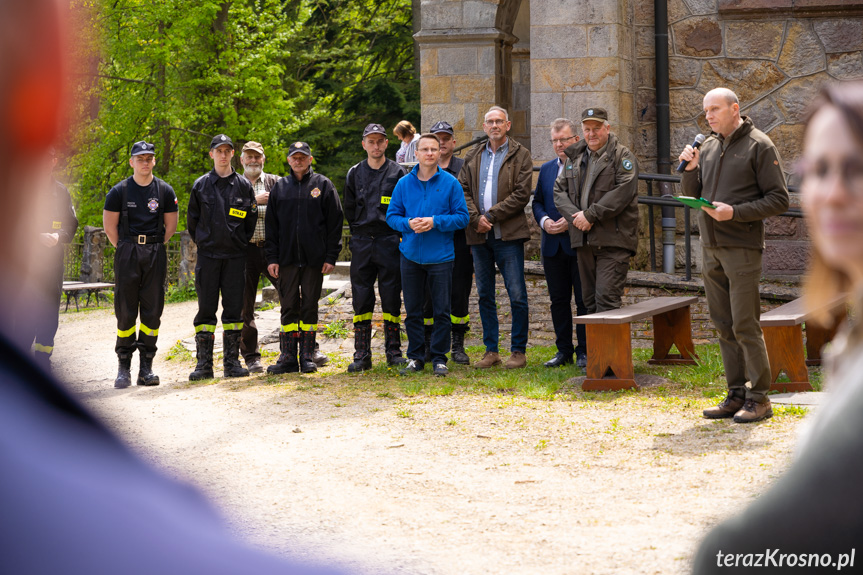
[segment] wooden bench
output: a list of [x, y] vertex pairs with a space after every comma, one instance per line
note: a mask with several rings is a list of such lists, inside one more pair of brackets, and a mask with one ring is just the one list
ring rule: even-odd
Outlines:
[[[691, 333], [690, 306], [698, 302], [698, 297], [658, 297], [614, 310], [573, 317], [574, 324], [586, 324], [587, 342], [587, 376], [581, 387], [586, 391], [630, 389], [639, 387], [635, 384], [631, 339], [631, 323], [649, 317], [653, 319], [654, 351], [650, 364], [695, 364], [696, 355]], [[679, 354], [669, 354], [672, 344], [677, 347]]]
[[[78, 299], [81, 292], [87, 292], [87, 300], [84, 306], [89, 305], [91, 297], [95, 295], [97, 304], [99, 297], [106, 297], [101, 294], [102, 290], [115, 287], [113, 283], [99, 282], [92, 283], [76, 282], [64, 282], [62, 289], [66, 296], [66, 304], [65, 311], [68, 311], [70, 298], [74, 298], [76, 305], [76, 311], [79, 311], [78, 303]], [[107, 303], [107, 298], [104, 299]]]
[[[767, 312], [761, 315], [760, 322], [764, 336], [771, 370], [771, 390], [791, 392], [812, 391], [807, 366], [821, 365], [821, 348], [832, 339], [840, 322], [835, 322], [833, 328], [824, 328], [813, 323], [806, 324], [805, 355], [804, 350], [803, 325], [809, 316], [803, 306], [803, 299], [799, 298]], [[839, 319], [843, 318], [845, 313], [845, 297], [843, 296], [826, 305], [824, 309]], [[776, 383], [778, 375], [784, 371], [789, 378], [790, 382]]]

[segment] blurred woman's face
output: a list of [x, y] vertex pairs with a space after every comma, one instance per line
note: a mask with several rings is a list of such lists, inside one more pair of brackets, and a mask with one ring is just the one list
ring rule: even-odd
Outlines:
[[850, 130], [849, 124], [836, 108], [828, 105], [817, 112], [810, 122], [804, 144], [804, 177], [802, 183], [802, 203], [814, 242], [827, 264], [848, 274], [857, 287], [863, 286], [863, 148]]

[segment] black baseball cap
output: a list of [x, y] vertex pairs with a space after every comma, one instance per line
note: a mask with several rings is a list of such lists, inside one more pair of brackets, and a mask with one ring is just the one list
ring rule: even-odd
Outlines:
[[444, 121], [439, 121], [432, 126], [429, 133], [447, 133], [453, 136], [455, 136], [453, 128], [448, 122]]
[[581, 121], [592, 120], [599, 121], [603, 122], [608, 121], [608, 112], [603, 108], [597, 108], [587, 108], [582, 112]]
[[147, 154], [151, 154], [155, 155], [155, 149], [154, 145], [145, 141], [139, 141], [134, 143], [132, 147], [130, 156], [134, 157], [132, 156]]
[[235, 149], [234, 145], [231, 139], [227, 135], [221, 134], [214, 137], [211, 142], [210, 147], [211, 150], [219, 146], [224, 145], [230, 145], [231, 149]]
[[297, 153], [301, 153], [311, 157], [312, 153], [308, 144], [304, 142], [297, 142], [292, 144], [290, 148], [288, 153], [288, 157], [289, 157]]
[[364, 129], [362, 137], [365, 137], [371, 134], [379, 134], [387, 137], [387, 133], [385, 129], [381, 124], [372, 123], [367, 125]]

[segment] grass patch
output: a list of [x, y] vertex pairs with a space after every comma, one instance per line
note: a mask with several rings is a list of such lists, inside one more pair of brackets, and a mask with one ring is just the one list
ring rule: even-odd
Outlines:
[[166, 360], [191, 361], [195, 361], [195, 356], [188, 350], [184, 347], [181, 340], [178, 340], [167, 353], [165, 357]]
[[341, 320], [337, 320], [330, 323], [325, 326], [322, 331], [323, 335], [332, 338], [347, 338], [350, 330], [347, 326], [345, 321]]
[[196, 300], [197, 296], [194, 281], [190, 281], [185, 284], [168, 284], [165, 295], [165, 303], [175, 303]]

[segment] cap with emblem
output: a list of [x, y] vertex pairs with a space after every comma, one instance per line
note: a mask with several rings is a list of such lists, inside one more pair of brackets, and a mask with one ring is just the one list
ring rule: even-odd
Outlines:
[[133, 156], [145, 154], [151, 154], [155, 155], [155, 149], [154, 145], [149, 143], [145, 141], [140, 141], [134, 143], [132, 147], [130, 156]]
[[252, 151], [265, 156], [263, 147], [260, 143], [253, 141], [249, 141], [243, 146], [242, 151], [243, 153], [247, 151]]
[[585, 109], [582, 113], [581, 120], [582, 122], [590, 120], [600, 121], [601, 122], [608, 121], [608, 116], [607, 111], [603, 108], [589, 108]]
[[211, 142], [210, 147], [211, 150], [216, 148], [222, 145], [227, 145], [231, 147], [231, 149], [235, 149], [232, 141], [227, 135], [221, 134], [214, 137]]
[[366, 138], [365, 137], [371, 134], [380, 134], [386, 137], [387, 135], [385, 128], [381, 124], [372, 123], [367, 125], [364, 129], [362, 137]]
[[301, 153], [310, 156], [312, 155], [308, 144], [304, 142], [297, 142], [292, 144], [289, 151], [288, 156], [289, 157], [297, 153]]
[[447, 133], [454, 136], [454, 131], [452, 125], [445, 121], [439, 121], [432, 126], [429, 133]]

